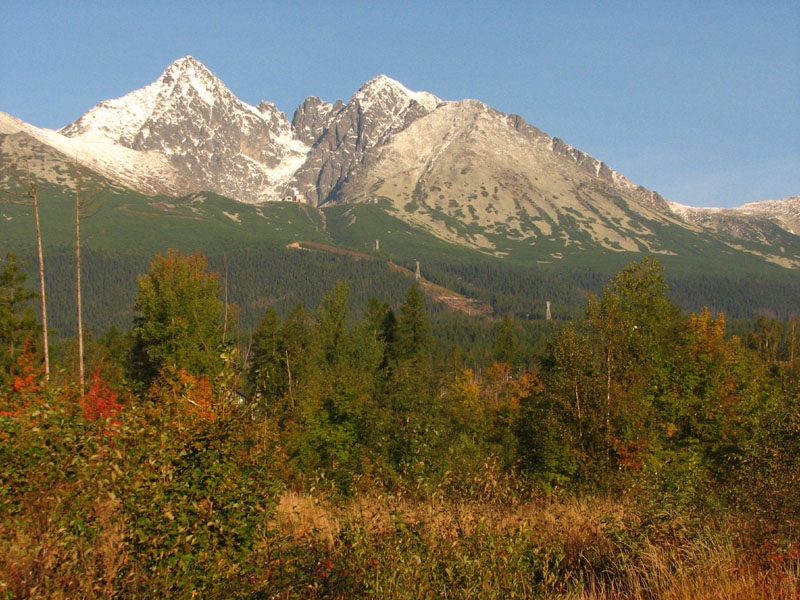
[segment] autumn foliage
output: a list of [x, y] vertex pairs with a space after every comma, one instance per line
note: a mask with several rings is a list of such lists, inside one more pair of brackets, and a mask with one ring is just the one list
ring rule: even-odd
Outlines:
[[118, 425], [119, 421], [115, 421], [123, 407], [119, 400], [119, 393], [111, 389], [102, 378], [98, 368], [91, 376], [89, 388], [87, 392], [81, 399], [82, 406], [84, 417], [91, 421], [103, 420], [104, 421], [111, 420], [113, 424]]
[[791, 328], [762, 321], [748, 340], [728, 335], [724, 315], [682, 313], [669, 300], [659, 265], [651, 259], [630, 265], [589, 302], [584, 317], [553, 327], [545, 345], [527, 355], [515, 338], [518, 330], [511, 316], [498, 320], [495, 339], [481, 364], [438, 351], [422, 293], [414, 286], [399, 308], [375, 300], [361, 318], [351, 315], [347, 285], [338, 284], [312, 312], [299, 306], [284, 317], [267, 310], [252, 343], [231, 339], [217, 284], [201, 256], [170, 252], [156, 258], [140, 282], [139, 315], [127, 349], [102, 355], [122, 357], [95, 370], [83, 396], [66, 370], [45, 384], [34, 343], [14, 351], [0, 415], [0, 597], [408, 598], [794, 598], [800, 590], [800, 503], [796, 475], [800, 471], [799, 366], [792, 352]]

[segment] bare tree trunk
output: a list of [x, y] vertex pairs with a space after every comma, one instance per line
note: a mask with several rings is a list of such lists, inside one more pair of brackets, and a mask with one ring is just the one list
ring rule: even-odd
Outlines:
[[285, 361], [287, 373], [288, 381], [288, 391], [290, 399], [293, 413], [295, 409], [295, 401], [292, 386], [292, 375], [290, 366], [288, 350], [285, 353]]
[[75, 233], [76, 239], [75, 243], [76, 261], [76, 293], [77, 315], [78, 356], [79, 370], [79, 391], [82, 398], [85, 390], [84, 353], [83, 342], [82, 307], [81, 280], [80, 228], [80, 194], [79, 181], [76, 181], [76, 210]]
[[611, 447], [609, 442], [611, 437], [611, 428], [610, 419], [611, 407], [612, 367], [612, 357], [611, 348], [606, 348], [606, 395], [605, 418], [606, 442], [606, 458], [608, 462], [610, 462], [611, 452]]
[[583, 420], [580, 397], [578, 380], [577, 377], [574, 380], [574, 389], [576, 404], [579, 434], [579, 438], [582, 452], [585, 450], [584, 445]]
[[38, 192], [34, 183], [30, 181], [29, 186], [29, 196], [31, 197], [33, 205], [36, 231], [39, 275], [42, 316], [42, 324], [43, 344], [44, 360], [45, 380], [49, 382], [50, 368], [47, 317], [46, 304], [46, 294], [44, 274], [43, 255], [41, 233], [39, 215]]

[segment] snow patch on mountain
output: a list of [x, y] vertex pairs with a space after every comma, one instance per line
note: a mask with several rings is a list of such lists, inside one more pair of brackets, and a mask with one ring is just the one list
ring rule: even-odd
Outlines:
[[156, 121], [172, 108], [175, 98], [198, 99], [212, 110], [219, 100], [235, 103], [236, 107], [261, 118], [265, 116], [262, 111], [239, 100], [203, 64], [189, 56], [171, 63], [157, 81], [120, 98], [101, 102], [76, 121], [59, 130], [64, 136], [75, 137], [95, 132], [132, 148], [147, 121]]
[[[102, 101], [74, 122], [60, 129], [59, 132], [68, 137], [75, 137], [92, 133], [98, 133], [113, 141], [130, 147], [146, 121], [151, 118], [162, 100], [172, 94], [179, 82], [186, 81], [208, 104], [213, 104], [213, 95], [206, 88], [206, 84], [197, 72], [201, 66], [191, 56], [173, 62], [156, 82], [116, 99]], [[182, 72], [186, 78], [181, 78]]]
[[399, 115], [413, 100], [429, 112], [435, 109], [442, 101], [434, 95], [427, 92], [413, 92], [399, 82], [385, 75], [379, 75], [368, 82], [363, 86], [351, 97], [350, 104], [358, 104], [364, 112], [389, 108], [392, 113]]
[[69, 138], [54, 130], [35, 127], [0, 111], [0, 132], [8, 134], [24, 133], [41, 143], [49, 146], [65, 155], [67, 159], [83, 165], [115, 181], [146, 193], [174, 193], [178, 190], [170, 183], [175, 180], [176, 172], [164, 156], [156, 152], [143, 152], [130, 149], [113, 142], [100, 132], [88, 132], [78, 138]]

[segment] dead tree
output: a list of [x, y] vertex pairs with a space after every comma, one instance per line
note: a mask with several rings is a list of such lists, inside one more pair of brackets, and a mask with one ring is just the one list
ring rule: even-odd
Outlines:
[[36, 235], [36, 241], [41, 310], [42, 324], [42, 333], [44, 368], [44, 379], [49, 382], [50, 370], [46, 294], [45, 277], [39, 209], [38, 189], [29, 164], [26, 158], [25, 163], [25, 187], [23, 192], [6, 190], [6, 193], [16, 198], [13, 202], [30, 205], [33, 209]]

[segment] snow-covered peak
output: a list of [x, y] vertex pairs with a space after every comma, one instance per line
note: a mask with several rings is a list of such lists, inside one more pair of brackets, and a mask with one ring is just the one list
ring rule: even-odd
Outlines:
[[357, 104], [361, 106], [362, 111], [366, 112], [375, 107], [386, 108], [387, 103], [392, 103], [399, 111], [405, 109], [412, 100], [424, 107], [428, 112], [434, 110], [441, 100], [434, 95], [427, 92], [413, 92], [399, 82], [385, 75], [379, 75], [363, 85], [352, 97], [349, 104]]
[[222, 82], [218, 79], [201, 63], [191, 56], [188, 56], [177, 60], [170, 64], [162, 75], [159, 81], [164, 88], [185, 92], [191, 89], [208, 105], [213, 106], [221, 92], [229, 92]]
[[155, 82], [119, 98], [101, 102], [77, 120], [61, 129], [60, 133], [69, 137], [99, 135], [131, 148], [145, 124], [175, 109], [178, 104], [188, 105], [197, 102], [213, 109], [217, 105], [235, 105], [242, 110], [260, 116], [261, 112], [237, 99], [229, 89], [201, 63], [192, 57], [188, 56], [172, 62]]
[[156, 81], [121, 98], [100, 103], [79, 119], [60, 131], [63, 136], [100, 147], [100, 142], [111, 143], [128, 150], [159, 154], [174, 169], [176, 186], [187, 192], [209, 190], [249, 202], [257, 202], [280, 198], [287, 180], [304, 160], [309, 147], [295, 138], [287, 118], [273, 103], [263, 102], [256, 107], [241, 101], [205, 66], [190, 55], [172, 62]]

